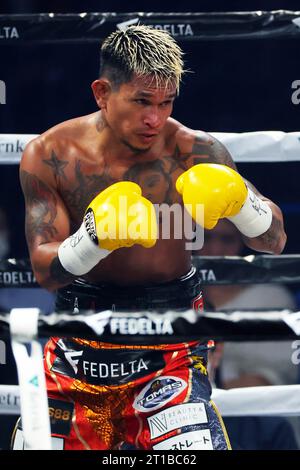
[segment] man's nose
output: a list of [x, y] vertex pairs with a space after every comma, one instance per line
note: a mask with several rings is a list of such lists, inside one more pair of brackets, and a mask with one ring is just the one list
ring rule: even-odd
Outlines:
[[148, 110], [147, 111], [143, 118], [143, 123], [147, 126], [151, 128], [158, 128], [161, 124], [161, 117], [158, 109], [152, 108]]

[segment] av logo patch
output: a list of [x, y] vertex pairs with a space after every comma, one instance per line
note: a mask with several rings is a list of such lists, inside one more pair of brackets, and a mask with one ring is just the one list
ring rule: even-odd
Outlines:
[[177, 405], [170, 407], [147, 418], [150, 431], [150, 438], [154, 439], [163, 435], [173, 430], [187, 426], [208, 423], [207, 415], [204, 403], [184, 403], [186, 404]]
[[135, 409], [141, 412], [149, 412], [160, 408], [177, 396], [187, 387], [187, 382], [180, 378], [173, 376], [163, 376], [154, 379], [144, 387], [135, 399], [133, 405]]

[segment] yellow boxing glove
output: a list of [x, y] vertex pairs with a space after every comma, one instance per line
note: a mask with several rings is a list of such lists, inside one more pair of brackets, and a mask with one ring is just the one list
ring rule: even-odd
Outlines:
[[138, 244], [148, 248], [155, 245], [157, 237], [157, 226], [155, 212], [153, 204], [148, 200], [142, 196], [142, 192], [140, 186], [132, 182], [119, 182], [108, 187], [97, 196], [95, 198], [87, 208], [84, 218], [87, 230], [91, 237], [100, 247], [111, 251], [123, 247], [129, 247]]
[[119, 182], [110, 186], [96, 196], [86, 210], [82, 224], [77, 232], [69, 237], [59, 246], [58, 257], [63, 267], [69, 272], [75, 275], [86, 274], [104, 258], [108, 256], [112, 251], [122, 247], [130, 247], [137, 243], [148, 249], [156, 244], [157, 236], [157, 224], [154, 206], [150, 201], [143, 197], [141, 189], [135, 182]]
[[[243, 234], [249, 237], [256, 237], [268, 230], [272, 221], [272, 211], [268, 204], [256, 195], [246, 185], [239, 173], [227, 166], [221, 164], [205, 163], [194, 166], [182, 174], [176, 181], [176, 189], [182, 196], [186, 208], [195, 221], [207, 229], [213, 229], [220, 218], [227, 218], [232, 221]], [[199, 204], [203, 205], [203, 209], [204, 213], [199, 209]]]
[[176, 182], [176, 189], [182, 196], [187, 209], [196, 222], [200, 223], [202, 221], [196, 219], [200, 216], [197, 210], [197, 204], [203, 204], [204, 216], [204, 228], [211, 229], [215, 226], [220, 218], [228, 217], [236, 215], [241, 209], [247, 197], [247, 188], [243, 179], [238, 173], [227, 166], [219, 164], [202, 163], [194, 166], [180, 176]]

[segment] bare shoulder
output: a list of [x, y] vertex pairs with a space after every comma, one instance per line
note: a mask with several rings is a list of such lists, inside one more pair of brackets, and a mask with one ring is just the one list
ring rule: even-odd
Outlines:
[[41, 137], [42, 136], [38, 136], [32, 140], [26, 145], [21, 159], [20, 166], [20, 170], [26, 170], [28, 171], [36, 169], [39, 162], [42, 157], [44, 150], [43, 145], [43, 141]]
[[21, 161], [20, 168], [29, 171], [31, 170], [35, 173], [39, 173], [39, 168], [46, 178], [47, 173], [45, 165], [41, 166], [44, 160], [51, 157], [52, 154], [58, 155], [63, 154], [65, 159], [66, 149], [70, 149], [79, 142], [86, 133], [90, 127], [91, 122], [96, 122], [96, 113], [65, 121], [54, 126], [32, 140], [25, 147]]
[[201, 130], [194, 130], [187, 127], [177, 121], [172, 119], [170, 126], [173, 131], [173, 137], [176, 143], [177, 152], [179, 157], [185, 160], [187, 168], [200, 163], [216, 163], [223, 164], [235, 169], [237, 169], [229, 152], [223, 144], [210, 134]]
[[97, 112], [93, 114], [82, 116], [62, 122], [46, 131], [40, 135], [40, 141], [46, 151], [54, 145], [66, 148], [66, 146], [81, 140], [84, 135], [93, 127], [93, 129], [96, 125]]

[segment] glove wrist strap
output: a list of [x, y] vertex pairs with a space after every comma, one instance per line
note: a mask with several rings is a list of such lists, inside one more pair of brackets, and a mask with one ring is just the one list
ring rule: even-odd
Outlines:
[[77, 232], [72, 235], [62, 242], [58, 249], [58, 257], [64, 269], [74, 275], [79, 276], [87, 273], [103, 259], [107, 257], [110, 253], [110, 250], [103, 249], [93, 242], [89, 234], [88, 233], [84, 222], [83, 222]]
[[272, 221], [272, 211], [269, 205], [255, 194], [249, 187], [248, 192], [246, 200], [243, 206], [238, 214], [232, 217], [227, 217], [239, 230], [242, 234], [250, 238], [258, 237], [264, 233], [270, 228]]

